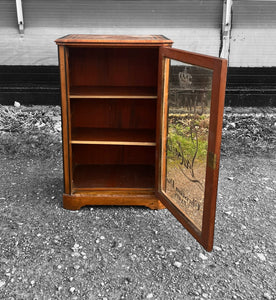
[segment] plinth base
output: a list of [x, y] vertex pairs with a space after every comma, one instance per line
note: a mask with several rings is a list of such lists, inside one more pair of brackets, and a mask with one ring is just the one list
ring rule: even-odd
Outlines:
[[63, 194], [63, 208], [70, 210], [77, 210], [84, 206], [90, 205], [92, 206], [96, 206], [100, 205], [105, 206], [145, 206], [151, 209], [164, 209], [165, 207], [160, 200], [159, 200], [153, 195], [122, 195], [115, 194], [117, 195], [109, 194], [105, 195], [89, 194], [73, 194], [71, 195], [67, 194]]

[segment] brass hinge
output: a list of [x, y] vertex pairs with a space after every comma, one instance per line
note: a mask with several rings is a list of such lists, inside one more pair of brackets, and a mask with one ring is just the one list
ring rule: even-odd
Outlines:
[[214, 170], [216, 169], [216, 158], [217, 160], [216, 154], [212, 152], [208, 152], [208, 167], [209, 167]]

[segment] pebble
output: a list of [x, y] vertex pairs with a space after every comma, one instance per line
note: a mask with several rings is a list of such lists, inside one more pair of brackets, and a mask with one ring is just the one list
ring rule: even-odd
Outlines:
[[266, 291], [263, 295], [264, 298], [268, 300], [272, 300], [273, 298], [271, 294], [267, 292]]
[[232, 123], [229, 123], [228, 128], [231, 129], [235, 129], [236, 128], [236, 124], [234, 122], [230, 122]]
[[153, 298], [153, 294], [151, 293], [149, 293], [146, 297], [146, 299], [152, 299]]
[[70, 255], [73, 257], [77, 257], [81, 256], [81, 254], [77, 252], [75, 252]]
[[74, 278], [72, 276], [71, 278], [70, 276], [69, 281], [72, 282]]
[[155, 252], [161, 255], [164, 255], [165, 251], [165, 249], [162, 245], [159, 249], [160, 250], [158, 250]]
[[6, 282], [2, 280], [0, 280], [0, 288], [2, 288], [5, 284]]
[[173, 265], [178, 268], [180, 268], [182, 265], [182, 263], [177, 261], [175, 261]]
[[74, 293], [75, 289], [76, 288], [72, 287], [69, 289], [70, 293]]
[[29, 282], [31, 283], [30, 284], [33, 286], [35, 283], [35, 281], [33, 280]]
[[63, 267], [60, 265], [58, 265], [57, 268], [60, 269]]
[[21, 106], [21, 104], [19, 102], [15, 101], [14, 102], [14, 107], [18, 107], [17, 108]]
[[222, 248], [221, 248], [217, 246], [213, 246], [213, 249], [216, 251], [222, 251]]
[[256, 254], [261, 261], [265, 261], [266, 259], [267, 258], [263, 255], [265, 254], [260, 253], [256, 253]]
[[74, 268], [76, 270], [80, 269], [80, 266], [79, 265], [75, 265]]
[[208, 257], [201, 253], [200, 252], [199, 257], [203, 260], [207, 260], [208, 258]]

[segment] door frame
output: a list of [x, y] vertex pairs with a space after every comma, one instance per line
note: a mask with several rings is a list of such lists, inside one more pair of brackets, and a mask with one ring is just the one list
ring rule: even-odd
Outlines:
[[[227, 64], [227, 60], [215, 57], [195, 53], [167, 47], [161, 47], [159, 54], [159, 67], [158, 92], [157, 119], [160, 122], [157, 125], [157, 161], [156, 195], [168, 209], [177, 219], [192, 235], [207, 251], [211, 251], [213, 247], [214, 232], [216, 204], [220, 155], [221, 136], [222, 130], [224, 102], [226, 82]], [[165, 180], [165, 157], [161, 157], [165, 151], [166, 145], [163, 141], [167, 134], [167, 120], [163, 117], [167, 115], [168, 99], [168, 81], [169, 73], [168, 71], [170, 58], [172, 59], [200, 67], [211, 69], [213, 71], [212, 78], [211, 106], [210, 111], [210, 118], [208, 138], [208, 148], [204, 200], [202, 231], [199, 231], [193, 224], [168, 198], [162, 191], [162, 184]]]

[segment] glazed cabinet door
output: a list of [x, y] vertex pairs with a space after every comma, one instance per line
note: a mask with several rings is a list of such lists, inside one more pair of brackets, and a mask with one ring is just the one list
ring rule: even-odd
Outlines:
[[160, 52], [162, 64], [162, 90], [160, 112], [160, 131], [158, 195], [162, 202], [207, 251], [211, 251], [213, 246], [216, 203], [219, 167], [221, 137], [227, 65], [226, 60], [175, 49], [163, 47]]

